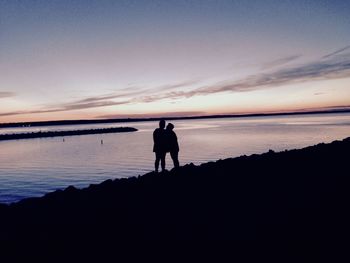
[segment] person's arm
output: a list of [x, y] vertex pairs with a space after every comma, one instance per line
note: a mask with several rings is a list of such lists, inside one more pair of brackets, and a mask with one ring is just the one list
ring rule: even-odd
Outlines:
[[177, 136], [175, 132], [174, 134], [174, 138], [175, 146], [177, 149], [178, 152], [179, 150], [179, 146]]
[[155, 144], [158, 140], [159, 134], [158, 135], [158, 131], [156, 128], [153, 133], [153, 140]]

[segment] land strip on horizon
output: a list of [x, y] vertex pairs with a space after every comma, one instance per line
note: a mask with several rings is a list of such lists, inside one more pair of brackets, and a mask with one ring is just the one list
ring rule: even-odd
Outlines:
[[266, 113], [242, 114], [227, 114], [207, 115], [193, 116], [171, 117], [161, 117], [139, 118], [123, 118], [101, 119], [96, 119], [74, 120], [64, 120], [46, 121], [24, 122], [0, 123], [0, 128], [23, 127], [31, 127], [50, 126], [71, 125], [94, 124], [112, 123], [131, 122], [156, 121], [161, 119], [172, 120], [179, 120], [202, 119], [230, 118], [247, 117], [261, 117], [268, 116], [299, 115], [320, 114], [343, 113], [349, 113], [350, 109], [337, 109], [333, 110], [312, 111], [298, 112], [288, 112]]

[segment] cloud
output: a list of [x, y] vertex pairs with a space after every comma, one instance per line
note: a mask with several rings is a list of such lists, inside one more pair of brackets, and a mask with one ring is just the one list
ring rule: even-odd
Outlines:
[[[126, 88], [121, 91], [104, 95], [90, 97], [70, 102], [53, 105], [49, 105], [45, 106], [41, 109], [36, 110], [20, 111], [16, 111], [4, 113], [0, 113], [0, 117], [9, 116], [28, 114], [34, 114], [49, 113], [69, 111], [76, 110], [81, 110], [100, 107], [113, 106], [127, 104], [133, 104], [142, 102], [146, 102], [147, 96], [143, 97], [137, 96], [145, 93], [160, 93], [165, 91], [163, 90], [170, 90], [190, 85], [195, 83], [195, 81], [187, 81], [174, 84], [165, 85], [151, 88], [135, 88], [135, 86], [131, 92], [130, 89], [132, 88]], [[163, 99], [163, 95], [159, 95], [157, 100]], [[154, 101], [156, 97], [150, 97], [149, 101]], [[120, 99], [123, 98], [123, 100], [116, 101], [115, 99]]]
[[202, 116], [208, 113], [200, 111], [181, 111], [179, 112], [172, 112], [158, 113], [138, 114], [117, 114], [105, 115], [97, 116], [97, 118], [107, 119], [120, 118], [163, 118], [161, 117], [167, 118], [176, 117], [195, 116]]
[[16, 95], [14, 92], [0, 92], [0, 98], [5, 98], [12, 97]]
[[282, 86], [294, 83], [299, 83], [320, 80], [343, 78], [350, 77], [350, 55], [340, 57], [332, 55], [333, 56], [328, 56], [328, 59], [324, 59], [293, 67], [288, 67], [269, 73], [261, 73], [249, 76], [237, 81], [224, 81], [208, 86], [198, 88], [193, 90], [185, 91], [177, 91], [150, 96], [145, 96], [138, 99], [139, 102], [151, 102], [167, 98], [168, 99], [179, 99], [202, 95], [207, 95], [226, 92], [245, 92]]
[[56, 111], [54, 112], [62, 111], [79, 110], [84, 109], [102, 107], [118, 105], [127, 104], [130, 102], [128, 100], [124, 101], [118, 101], [106, 100], [102, 100], [100, 101], [89, 102], [83, 103], [70, 103], [66, 104], [59, 108], [50, 110], [51, 112]]
[[35, 114], [48, 113], [61, 112], [68, 111], [85, 109], [92, 108], [103, 107], [108, 106], [126, 104], [130, 102], [128, 101], [121, 101], [117, 102], [113, 101], [107, 101], [109, 100], [105, 101], [96, 102], [78, 103], [71, 103], [63, 104], [62, 106], [54, 108], [40, 109], [36, 110], [24, 111], [17, 111], [4, 113], [0, 113], [0, 117], [9, 116], [28, 114]]
[[345, 47], [344, 47], [333, 52], [323, 56], [322, 58], [327, 58], [331, 57], [335, 55], [337, 55], [348, 49], [350, 49], [350, 45], [349, 45]]
[[12, 116], [17, 115], [26, 114], [26, 112], [22, 111], [13, 111], [15, 112], [0, 113], [0, 117]]
[[[315, 61], [300, 65], [291, 67], [284, 67], [269, 73], [263, 72], [234, 81], [226, 80], [210, 85], [188, 90], [189, 86], [197, 82], [190, 81], [150, 88], [125, 89], [121, 92], [117, 92], [98, 96], [90, 97], [66, 103], [55, 105], [49, 105], [41, 109], [29, 111], [21, 111], [4, 113], [0, 113], [0, 116], [7, 116], [23, 114], [32, 114], [80, 110], [92, 108], [121, 105], [143, 103], [150, 103], [166, 99], [169, 100], [175, 100], [199, 96], [228, 92], [232, 93], [237, 92], [246, 92], [279, 87], [290, 84], [321, 80], [344, 78], [350, 77], [350, 54], [348, 53], [339, 56], [339, 54], [350, 48], [350, 46], [348, 46], [328, 54]], [[298, 54], [276, 60], [271, 62], [270, 65], [282, 65], [298, 58]], [[0, 92], [0, 98], [5, 97], [14, 96], [12, 92]]]
[[[146, 93], [156, 93], [183, 87], [197, 83], [194, 81], [185, 81], [187, 82], [182, 82], [174, 84], [158, 86], [153, 88], [129, 88], [123, 90], [128, 90], [128, 92], [120, 92], [120, 90], [117, 92], [109, 94], [97, 96], [94, 96], [68, 103], [58, 106], [64, 108], [72, 108], [76, 107], [81, 108], [87, 107], [85, 108], [99, 107], [113, 105], [117, 105], [134, 102], [137, 102], [138, 95]], [[121, 98], [130, 98], [126, 101], [117, 102], [111, 101], [114, 99], [118, 99]], [[131, 92], [130, 89], [134, 89]]]
[[174, 84], [166, 85], [159, 86], [148, 90], [149, 92], [154, 91], [158, 92], [161, 91], [172, 90], [174, 89], [186, 87], [195, 84], [199, 82], [195, 80], [188, 80], [190, 81], [186, 81]]
[[293, 61], [301, 57], [301, 55], [292, 55], [290, 56], [289, 56], [281, 58], [265, 63], [260, 67], [263, 69], [268, 69], [284, 65]]
[[343, 110], [350, 110], [350, 105], [340, 105], [336, 106], [331, 106], [323, 107], [320, 109], [328, 109]]
[[137, 91], [133, 91], [121, 93], [120, 92], [116, 93], [109, 94], [105, 95], [89, 97], [87, 98], [78, 100], [74, 102], [72, 102], [66, 105], [81, 104], [86, 104], [102, 102], [108, 100], [112, 99], [123, 98], [141, 94], [139, 93], [143, 91], [138, 90]]

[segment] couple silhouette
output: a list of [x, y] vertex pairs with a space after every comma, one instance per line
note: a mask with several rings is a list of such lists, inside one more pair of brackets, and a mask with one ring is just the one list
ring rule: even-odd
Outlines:
[[154, 140], [153, 152], [155, 152], [155, 172], [158, 172], [159, 167], [159, 163], [161, 163], [161, 167], [162, 171], [165, 171], [165, 161], [166, 153], [169, 152], [174, 164], [174, 168], [179, 168], [179, 162], [178, 157], [179, 147], [176, 134], [173, 130], [175, 126], [169, 122], [165, 130], [166, 120], [160, 120], [159, 124], [159, 128], [155, 129], [153, 133], [153, 142]]

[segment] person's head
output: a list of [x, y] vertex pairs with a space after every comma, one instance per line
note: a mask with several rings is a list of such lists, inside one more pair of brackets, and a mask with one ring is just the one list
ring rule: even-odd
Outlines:
[[162, 118], [159, 122], [159, 126], [162, 130], [163, 129], [165, 128], [165, 120], [163, 119]]
[[168, 123], [167, 128], [167, 130], [173, 130], [174, 129], [174, 125], [172, 123]]

